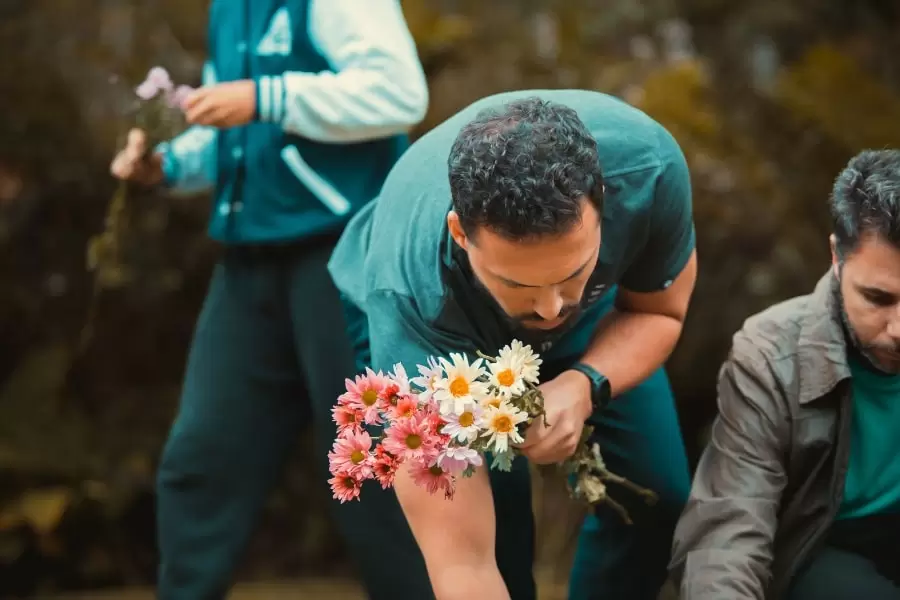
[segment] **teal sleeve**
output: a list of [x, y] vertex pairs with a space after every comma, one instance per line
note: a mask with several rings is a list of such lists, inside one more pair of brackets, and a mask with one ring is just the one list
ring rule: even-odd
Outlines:
[[[162, 166], [165, 185], [174, 192], [189, 193], [199, 193], [211, 190], [215, 184], [217, 173], [217, 129], [205, 126], [192, 126], [171, 140], [159, 144], [156, 149], [162, 156]], [[215, 85], [217, 78], [212, 63], [208, 60], [203, 67], [203, 86]]]
[[419, 314], [412, 299], [402, 295], [389, 292], [376, 292], [367, 298], [366, 306], [372, 366], [374, 370], [391, 371], [396, 363], [402, 363], [410, 377], [418, 376], [417, 365], [425, 365], [429, 356], [440, 357], [449, 357], [450, 352], [466, 354], [470, 362], [476, 358], [475, 351], [472, 343], [460, 337], [439, 330], [431, 325]]
[[660, 152], [663, 166], [657, 183], [649, 220], [649, 229], [644, 246], [623, 276], [621, 282], [622, 287], [635, 292], [655, 292], [667, 288], [685, 267], [695, 248], [695, 231], [693, 219], [691, 181], [687, 162], [678, 144], [668, 132], [661, 130]]

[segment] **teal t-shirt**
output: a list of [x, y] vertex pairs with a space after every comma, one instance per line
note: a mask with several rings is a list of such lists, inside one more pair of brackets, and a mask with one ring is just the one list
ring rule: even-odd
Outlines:
[[852, 393], [851, 453], [848, 471], [846, 475], [843, 500], [838, 515], [839, 519], [857, 518], [877, 514], [900, 512], [900, 416], [900, 375], [886, 375], [875, 372], [854, 360], [850, 361]]
[[446, 217], [452, 206], [447, 166], [450, 149], [461, 128], [486, 108], [533, 96], [566, 105], [575, 110], [597, 140], [606, 193], [602, 225], [600, 258], [585, 291], [583, 310], [575, 326], [562, 337], [535, 349], [548, 358], [576, 358], [583, 353], [601, 316], [611, 304], [610, 293], [617, 285], [640, 293], [664, 290], [687, 264], [695, 244], [689, 172], [683, 153], [672, 136], [647, 114], [610, 95], [585, 90], [529, 90], [498, 94], [479, 100], [429, 131], [412, 145], [391, 170], [378, 198], [362, 209], [347, 225], [328, 267], [343, 297], [367, 315], [372, 367], [387, 370], [400, 361], [412, 372], [430, 355], [446, 356], [450, 352], [494, 352], [510, 341], [511, 331], [466, 273], [447, 229]]

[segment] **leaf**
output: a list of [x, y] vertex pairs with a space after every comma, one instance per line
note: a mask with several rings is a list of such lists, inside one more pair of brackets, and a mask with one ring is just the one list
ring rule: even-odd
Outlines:
[[511, 470], [512, 462], [512, 456], [510, 452], [501, 452], [493, 455], [493, 460], [490, 468], [508, 472]]

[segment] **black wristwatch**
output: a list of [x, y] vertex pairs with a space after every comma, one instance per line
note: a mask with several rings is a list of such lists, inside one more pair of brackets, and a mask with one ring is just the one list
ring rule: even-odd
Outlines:
[[611, 387], [609, 381], [605, 376], [589, 365], [584, 363], [577, 363], [569, 368], [583, 374], [590, 380], [591, 386], [591, 402], [594, 412], [599, 411], [605, 408], [609, 403], [611, 399]]

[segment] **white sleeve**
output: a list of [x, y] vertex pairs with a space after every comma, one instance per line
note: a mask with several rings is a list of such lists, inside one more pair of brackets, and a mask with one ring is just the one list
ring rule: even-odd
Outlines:
[[288, 72], [278, 76], [258, 77], [258, 110], [260, 121], [280, 123], [286, 131], [317, 141], [346, 143], [370, 140], [407, 132], [424, 118], [428, 105], [428, 87], [415, 45], [398, 0], [311, 0], [308, 28], [312, 42], [335, 71], [318, 72]]

